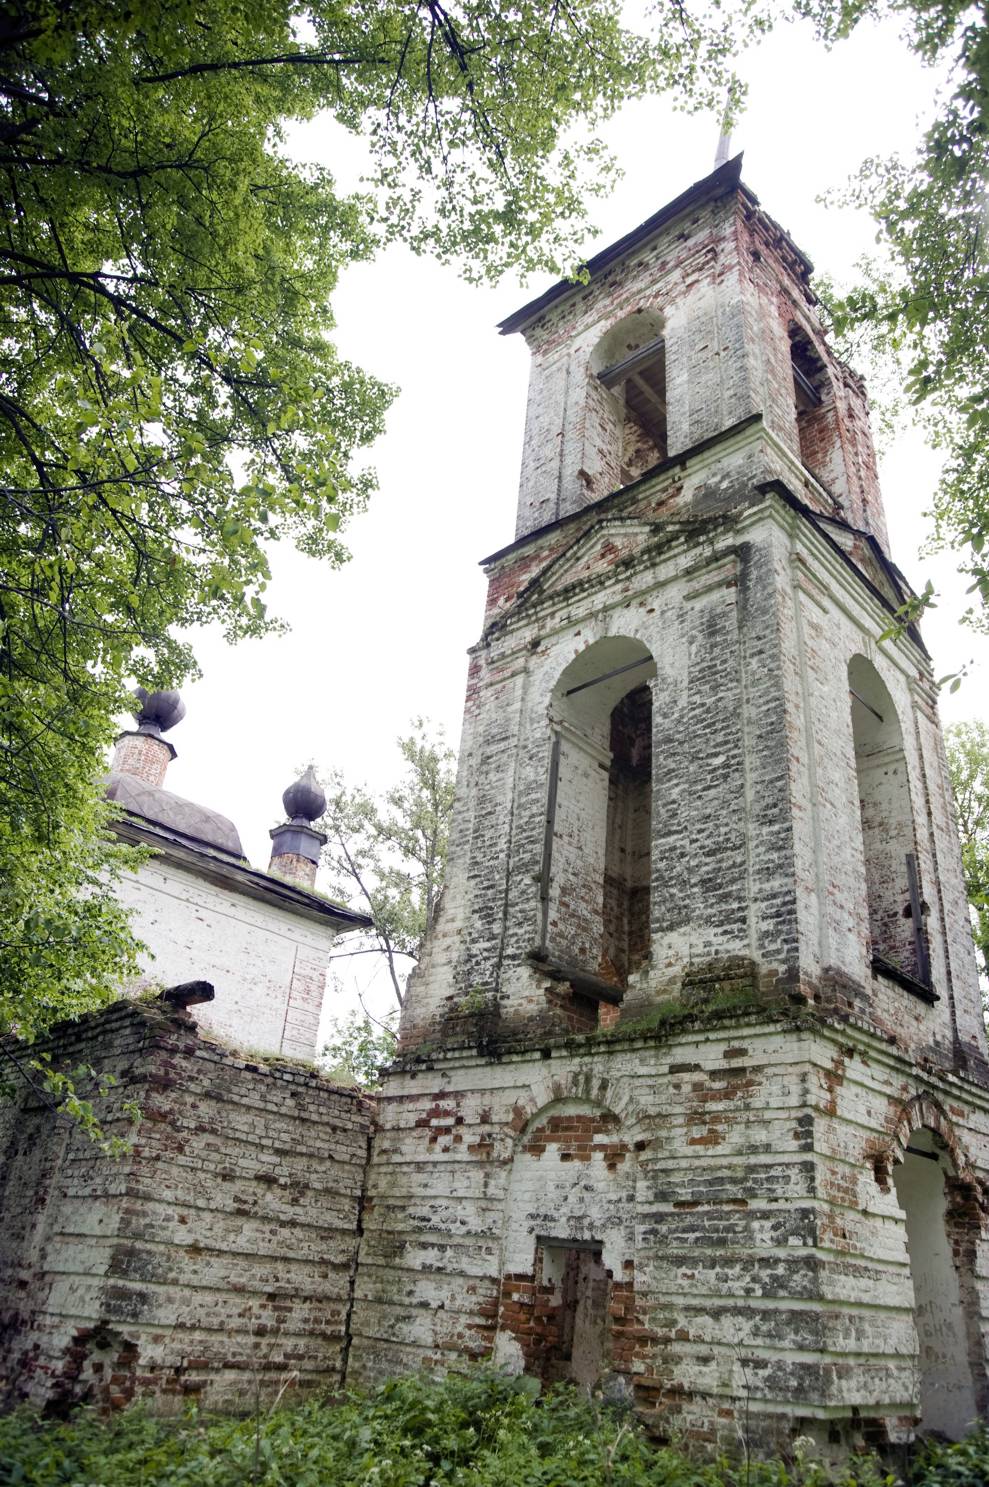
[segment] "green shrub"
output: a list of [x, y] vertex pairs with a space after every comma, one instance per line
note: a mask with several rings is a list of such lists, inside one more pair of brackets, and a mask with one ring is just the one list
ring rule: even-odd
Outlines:
[[[236, 1419], [190, 1413], [176, 1421], [153, 1420], [138, 1407], [105, 1420], [83, 1409], [66, 1422], [44, 1422], [26, 1409], [0, 1419], [0, 1484], [4, 1487], [833, 1487], [893, 1487], [897, 1479], [870, 1456], [833, 1475], [800, 1451], [791, 1462], [698, 1463], [676, 1449], [651, 1445], [630, 1414], [598, 1405], [568, 1388], [557, 1388], [537, 1399], [535, 1381], [481, 1369], [437, 1383], [416, 1375], [389, 1382], [366, 1398], [351, 1396], [336, 1404], [319, 1401]], [[985, 1487], [989, 1480], [989, 1437], [983, 1429], [958, 1445], [931, 1447], [921, 1454], [910, 1487]]]
[[989, 1425], [985, 1424], [958, 1443], [929, 1444], [922, 1449], [913, 1469], [911, 1487], [986, 1487], [989, 1482]]

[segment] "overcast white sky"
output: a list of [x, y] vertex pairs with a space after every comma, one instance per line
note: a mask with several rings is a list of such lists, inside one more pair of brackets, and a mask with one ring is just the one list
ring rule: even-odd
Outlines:
[[[346, 273], [335, 302], [341, 352], [402, 390], [372, 457], [381, 484], [368, 512], [350, 528], [351, 563], [335, 573], [286, 549], [275, 551], [271, 604], [292, 626], [289, 635], [230, 648], [213, 632], [195, 637], [204, 679], [184, 691], [189, 714], [171, 736], [179, 755], [169, 771], [168, 788], [231, 815], [256, 866], [268, 865], [268, 829], [280, 816], [280, 796], [297, 765], [310, 759], [383, 789], [398, 773], [394, 740], [416, 713], [443, 723], [454, 745], [459, 735], [467, 647], [477, 638], [485, 589], [477, 560], [512, 540], [529, 357], [520, 337], [500, 338], [494, 324], [546, 286], [505, 280], [495, 289], [468, 287], [450, 270], [396, 248]], [[873, 244], [869, 218], [820, 204], [820, 194], [844, 183], [865, 156], [911, 148], [920, 109], [928, 107], [934, 80], [900, 44], [895, 27], [866, 24], [828, 55], [802, 26], [786, 26], [741, 63], [750, 89], [748, 107], [733, 140], [733, 151], [744, 150], [744, 179], [821, 270], [840, 280]], [[945, 595], [924, 630], [939, 676], [973, 659], [971, 678], [941, 708], [946, 721], [985, 715], [986, 643], [956, 623], [966, 601], [950, 560], [918, 560], [938, 463], [916, 436], [903, 439], [883, 460], [883, 485], [894, 557], [918, 589], [930, 574]], [[605, 133], [626, 172], [610, 196], [594, 205], [595, 251], [637, 224], [712, 168], [719, 127], [713, 117], [684, 118], [654, 99], [627, 107]], [[293, 136], [296, 153], [328, 163], [342, 186], [357, 185], [360, 152], [332, 126], [316, 123]], [[358, 960], [362, 985], [370, 970]]]

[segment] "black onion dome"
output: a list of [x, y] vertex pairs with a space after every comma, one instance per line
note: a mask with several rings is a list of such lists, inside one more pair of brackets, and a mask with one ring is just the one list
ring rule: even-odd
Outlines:
[[186, 708], [178, 691], [156, 691], [150, 693], [142, 687], [136, 687], [135, 695], [140, 705], [135, 712], [139, 727], [139, 731], [158, 735], [171, 729], [185, 716]]
[[287, 788], [282, 797], [283, 805], [288, 816], [292, 820], [310, 822], [318, 818], [326, 809], [326, 797], [315, 776], [314, 769], [311, 764], [302, 777]]

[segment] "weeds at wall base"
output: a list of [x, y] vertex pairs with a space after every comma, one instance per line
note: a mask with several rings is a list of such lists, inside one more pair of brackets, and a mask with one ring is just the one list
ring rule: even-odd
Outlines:
[[958, 1444], [930, 1444], [894, 1470], [874, 1455], [855, 1457], [835, 1471], [816, 1459], [811, 1441], [797, 1441], [788, 1459], [702, 1461], [675, 1447], [652, 1445], [627, 1410], [617, 1410], [561, 1385], [539, 1396], [537, 1380], [479, 1369], [435, 1382], [417, 1374], [386, 1383], [369, 1395], [256, 1411], [241, 1418], [210, 1417], [192, 1410], [179, 1421], [154, 1419], [137, 1406], [107, 1419], [82, 1408], [65, 1422], [45, 1421], [24, 1408], [0, 1419], [0, 1484], [4, 1487], [93, 1487], [400, 1487], [899, 1487], [985, 1487], [989, 1479], [989, 1430], [984, 1426]]

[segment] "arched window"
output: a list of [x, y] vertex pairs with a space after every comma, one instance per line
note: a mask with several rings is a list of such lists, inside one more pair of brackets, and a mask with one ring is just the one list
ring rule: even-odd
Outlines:
[[598, 391], [591, 396], [591, 415], [596, 414], [608, 442], [606, 457], [611, 467], [611, 486], [628, 484], [667, 457], [666, 354], [662, 317], [655, 310], [640, 310], [622, 320], [601, 338], [591, 358], [592, 380], [596, 380]]
[[933, 1131], [921, 1127], [910, 1134], [904, 1160], [895, 1167], [893, 1175], [897, 1199], [904, 1214], [918, 1352], [920, 1427], [923, 1432], [936, 1431], [956, 1440], [972, 1426], [978, 1415], [957, 1252], [947, 1226], [946, 1186], [951, 1180], [950, 1157]]
[[861, 821], [872, 954], [874, 962], [886, 963], [928, 987], [930, 979], [923, 905], [918, 876], [913, 819], [902, 733], [893, 701], [877, 670], [864, 656], [853, 656], [848, 671], [852, 726]]
[[[609, 637], [591, 645], [567, 667], [555, 688], [550, 709], [552, 743], [541, 883], [541, 956], [546, 961], [584, 973], [581, 985], [593, 996], [595, 980], [621, 991], [631, 974], [648, 959], [651, 861], [652, 731], [651, 679], [656, 666], [643, 643], [624, 637]], [[577, 992], [579, 980], [566, 976]]]
[[638, 685], [626, 694], [610, 713], [610, 762], [606, 833], [602, 951], [601, 963], [603, 972], [624, 986], [629, 974], [643, 964], [648, 957], [650, 929], [651, 800], [652, 788], [652, 694], [649, 685]]
[[793, 323], [789, 329], [794, 396], [801, 461], [827, 485], [831, 472], [832, 456], [837, 435], [830, 381], [826, 367], [806, 334]]

